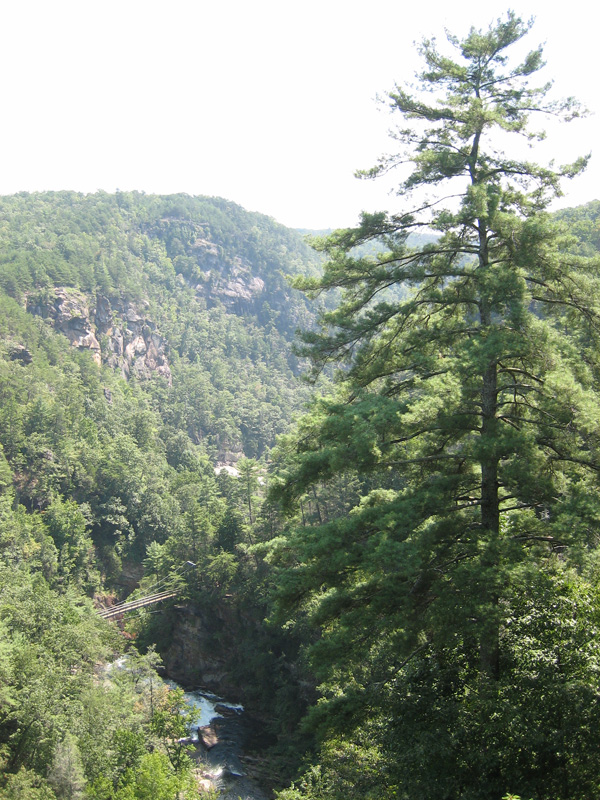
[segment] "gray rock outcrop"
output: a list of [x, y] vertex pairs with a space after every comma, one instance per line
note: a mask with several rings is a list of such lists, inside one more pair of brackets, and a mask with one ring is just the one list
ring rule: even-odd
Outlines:
[[28, 349], [23, 345], [17, 344], [12, 347], [9, 352], [9, 358], [13, 361], [17, 361], [24, 365], [31, 364], [33, 360], [32, 356]]
[[171, 372], [166, 354], [166, 343], [156, 329], [156, 325], [145, 313], [147, 304], [142, 308], [130, 301], [124, 300], [111, 301], [106, 297], [98, 295], [94, 304], [84, 293], [70, 287], [56, 287], [44, 295], [38, 295], [27, 300], [27, 311], [47, 320], [52, 327], [66, 336], [73, 347], [90, 350], [97, 364], [106, 363], [114, 369], [119, 369], [125, 378], [135, 375], [141, 379], [146, 379], [155, 374], [161, 375], [171, 385]]

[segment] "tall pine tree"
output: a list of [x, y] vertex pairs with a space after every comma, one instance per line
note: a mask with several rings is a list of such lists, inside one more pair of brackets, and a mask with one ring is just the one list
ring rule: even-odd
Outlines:
[[[550, 115], [569, 120], [581, 113], [575, 101], [549, 102], [550, 85], [535, 86], [532, 79], [544, 64], [540, 47], [514, 65], [510, 51], [531, 27], [511, 13], [484, 32], [473, 29], [463, 41], [448, 36], [453, 55], [445, 55], [432, 40], [421, 45], [425, 66], [414, 94], [398, 85], [389, 95], [390, 108], [403, 119], [395, 137], [402, 149], [362, 175], [373, 178], [397, 166], [402, 172], [400, 213], [363, 215], [359, 228], [339, 231], [317, 244], [329, 257], [322, 279], [301, 282], [312, 295], [338, 288], [342, 298], [337, 308], [323, 315], [321, 331], [304, 334], [304, 351], [318, 372], [329, 363], [338, 364], [339, 392], [335, 399], [321, 400], [300, 428], [276, 493], [290, 508], [308, 489], [353, 469], [363, 478], [363, 497], [350, 513], [314, 526], [298, 526], [273, 544], [273, 559], [282, 563], [280, 607], [304, 610], [322, 633], [311, 654], [325, 696], [313, 714], [327, 737], [340, 736], [348, 748], [349, 730], [366, 731], [385, 753], [379, 797], [388, 790], [410, 798], [496, 798], [511, 789], [551, 798], [583, 796], [600, 782], [595, 675], [600, 659], [594, 640], [597, 616], [589, 582], [590, 558], [597, 544], [600, 504], [597, 499], [600, 437], [598, 387], [598, 262], [576, 256], [572, 241], [545, 211], [561, 183], [585, 168], [585, 158], [563, 167], [543, 166], [503, 153], [520, 139], [533, 143], [543, 137], [528, 128], [532, 115]], [[410, 234], [435, 231], [437, 239], [422, 246], [411, 246]], [[339, 789], [319, 787], [318, 797], [334, 797]]]

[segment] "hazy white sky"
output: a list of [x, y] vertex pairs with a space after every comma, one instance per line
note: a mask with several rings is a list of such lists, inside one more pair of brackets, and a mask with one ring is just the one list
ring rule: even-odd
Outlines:
[[[397, 202], [383, 186], [353, 178], [354, 169], [370, 167], [388, 147], [389, 118], [373, 98], [412, 76], [418, 63], [413, 44], [424, 36], [444, 37], [444, 28], [463, 36], [471, 25], [484, 28], [507, 8], [480, 0], [362, 0], [161, 0], [5, 0], [0, 7], [0, 65], [3, 78], [2, 104], [0, 194], [51, 189], [73, 189], [84, 192], [138, 189], [146, 192], [220, 195], [295, 227], [328, 227], [354, 224], [361, 210], [393, 209]], [[587, 1], [577, 0], [553, 8], [547, 0], [519, 0], [510, 6], [524, 18], [537, 17], [527, 41], [530, 47], [546, 41], [545, 79], [554, 78], [556, 95], [576, 95], [592, 112], [600, 110], [597, 76], [599, 11]], [[560, 164], [595, 149], [600, 137], [600, 113], [551, 131], [548, 145]], [[566, 186], [568, 206], [600, 198], [600, 151], [584, 176]]]

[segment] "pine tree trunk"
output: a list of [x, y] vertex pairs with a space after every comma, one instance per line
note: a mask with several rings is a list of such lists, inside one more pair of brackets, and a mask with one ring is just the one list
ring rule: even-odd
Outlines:
[[489, 365], [483, 376], [482, 399], [482, 421], [481, 432], [484, 454], [481, 465], [481, 513], [482, 533], [488, 540], [487, 550], [482, 565], [483, 570], [482, 579], [488, 586], [483, 590], [487, 596], [488, 619], [482, 620], [482, 628], [480, 644], [480, 664], [482, 673], [496, 680], [499, 676], [499, 632], [496, 611], [498, 596], [494, 580], [490, 580], [491, 575], [498, 569], [499, 510], [498, 489], [498, 460], [494, 448], [496, 421], [496, 407], [497, 367], [494, 363]]
[[[487, 549], [482, 562], [482, 581], [485, 585], [482, 593], [485, 597], [486, 619], [481, 620], [480, 659], [481, 673], [495, 680], [499, 678], [499, 631], [496, 610], [498, 603], [498, 594], [493, 577], [498, 567], [499, 509], [498, 474], [498, 458], [495, 444], [497, 440], [497, 360], [491, 356], [482, 376], [481, 403], [481, 427], [482, 447], [481, 470], [481, 518], [482, 534], [487, 540]], [[485, 338], [492, 326], [492, 315], [484, 279], [482, 295], [480, 302], [480, 320], [482, 336]], [[480, 267], [484, 273], [489, 264], [487, 244], [487, 230], [484, 222], [479, 222], [480, 246], [479, 259]]]

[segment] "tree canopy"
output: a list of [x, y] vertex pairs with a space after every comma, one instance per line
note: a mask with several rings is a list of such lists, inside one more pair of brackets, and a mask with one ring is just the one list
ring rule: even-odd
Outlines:
[[[275, 493], [291, 512], [322, 486], [359, 480], [351, 507], [296, 524], [273, 544], [272, 560], [281, 565], [280, 612], [301, 609], [322, 632], [312, 649], [313, 662], [324, 696], [312, 715], [340, 763], [360, 741], [386, 754], [376, 796], [488, 798], [519, 789], [541, 798], [576, 797], [597, 787], [598, 762], [593, 705], [577, 734], [563, 711], [553, 715], [547, 705], [585, 707], [595, 690], [599, 651], [593, 642], [597, 616], [589, 607], [600, 508], [597, 492], [600, 405], [598, 395], [598, 260], [582, 257], [567, 232], [545, 211], [562, 183], [585, 168], [586, 157], [559, 168], [522, 159], [517, 139], [531, 144], [544, 136], [531, 127], [532, 118], [550, 114], [568, 120], [583, 112], [574, 100], [551, 101], [549, 84], [535, 85], [543, 61], [540, 47], [516, 63], [511, 53], [531, 28], [512, 12], [485, 30], [472, 29], [464, 40], [448, 35], [448, 49], [426, 39], [419, 48], [424, 62], [415, 91], [398, 85], [387, 95], [391, 110], [402, 119], [393, 137], [400, 149], [361, 175], [370, 178], [398, 168], [400, 212], [364, 214], [358, 228], [338, 231], [316, 243], [328, 257], [322, 278], [296, 281], [312, 295], [341, 289], [341, 303], [321, 316], [321, 329], [304, 335], [301, 353], [312, 360], [315, 374], [331, 363], [338, 365], [338, 392], [319, 401], [284, 448], [282, 478]], [[406, 241], [413, 231], [436, 232], [436, 241], [416, 247]], [[336, 781], [327, 790], [320, 782], [311, 797], [347, 797]], [[364, 244], [376, 242], [378, 255], [365, 254]], [[579, 652], [576, 630], [588, 644]]]

